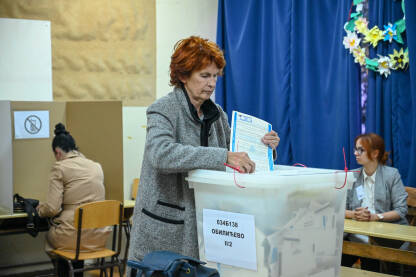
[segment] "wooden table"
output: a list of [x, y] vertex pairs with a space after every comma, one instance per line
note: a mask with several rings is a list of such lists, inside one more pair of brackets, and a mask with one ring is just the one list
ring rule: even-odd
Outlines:
[[124, 200], [123, 205], [125, 209], [128, 208], [134, 208], [135, 204], [135, 200]]
[[[25, 213], [15, 213], [13, 214], [0, 214], [0, 222], [3, 220], [17, 218], [23, 218], [27, 217], [27, 214]], [[124, 200], [123, 202], [123, 206], [125, 210], [130, 210], [134, 209], [135, 201], [136, 200]]]
[[384, 222], [368, 222], [358, 221], [350, 219], [344, 219], [344, 231], [348, 233], [352, 233], [365, 235], [374, 237], [406, 241], [412, 242], [416, 242], [416, 228], [413, 226], [395, 224]]
[[[367, 222], [357, 221], [349, 219], [345, 219], [344, 224], [344, 232], [365, 235], [373, 237], [412, 242], [416, 242], [416, 227], [412, 226], [402, 225], [383, 222]], [[409, 265], [416, 266], [416, 252], [408, 251], [398, 249], [368, 244], [344, 241], [343, 246], [343, 253], [363, 257]]]
[[[0, 214], [0, 236], [5, 235], [26, 233], [26, 222], [25, 218], [27, 217], [27, 213], [15, 213], [13, 214]], [[135, 202], [134, 200], [124, 200], [123, 202], [124, 210], [124, 214], [123, 212], [124, 217], [123, 221], [127, 221], [132, 216], [134, 208]], [[48, 227], [47, 220], [41, 218], [39, 231], [47, 231]], [[125, 229], [127, 237], [130, 238], [130, 225], [127, 225]]]
[[[15, 213], [11, 215], [0, 214], [0, 236], [15, 234], [18, 234], [27, 233], [27, 228], [26, 230], [27, 224], [27, 219], [26, 221], [27, 214], [25, 213]], [[37, 227], [39, 232], [49, 231], [48, 230], [49, 228], [47, 219], [45, 218], [41, 218], [38, 223]]]
[[15, 213], [11, 215], [9, 214], [0, 214], [0, 221], [2, 220], [14, 218], [22, 218], [27, 217], [27, 214], [25, 213]]

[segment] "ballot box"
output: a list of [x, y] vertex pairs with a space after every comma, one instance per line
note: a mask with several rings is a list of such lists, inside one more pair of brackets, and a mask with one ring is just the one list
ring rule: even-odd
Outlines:
[[208, 266], [217, 268], [222, 276], [228, 277], [261, 276], [311, 276], [330, 277], [339, 276], [342, 248], [344, 219], [347, 188], [354, 182], [354, 174], [334, 170], [292, 167], [279, 165], [271, 172], [248, 174], [242, 174], [235, 172], [224, 172], [205, 170], [197, 170], [190, 172], [187, 178], [190, 188], [194, 188], [200, 260], [208, 262]]

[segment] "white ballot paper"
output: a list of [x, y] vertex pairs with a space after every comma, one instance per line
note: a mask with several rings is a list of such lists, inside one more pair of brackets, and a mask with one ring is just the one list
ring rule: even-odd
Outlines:
[[246, 152], [251, 160], [255, 162], [256, 166], [256, 172], [263, 171], [273, 171], [273, 150], [262, 142], [261, 140], [264, 135], [272, 130], [272, 124], [252, 116], [235, 111], [233, 111], [232, 114], [231, 133], [230, 148], [230, 152]]

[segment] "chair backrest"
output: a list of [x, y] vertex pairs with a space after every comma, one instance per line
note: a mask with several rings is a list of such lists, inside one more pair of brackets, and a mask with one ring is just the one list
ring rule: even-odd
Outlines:
[[405, 187], [406, 191], [408, 194], [407, 202], [408, 206], [412, 207], [416, 207], [416, 188], [410, 187]]
[[131, 197], [133, 200], [136, 199], [138, 191], [139, 182], [139, 178], [135, 178], [133, 181], [132, 185], [131, 196]]
[[[84, 204], [80, 206], [75, 210], [74, 221], [74, 226], [77, 230], [80, 223], [82, 229], [93, 228], [102, 228], [102, 227], [118, 225], [121, 223], [122, 209], [122, 205], [120, 201], [114, 200], [103, 200], [105, 201], [100, 201]], [[82, 221], [80, 221], [80, 216], [82, 213]]]
[[416, 188], [410, 187], [405, 187], [405, 189], [408, 194], [407, 202], [408, 206], [408, 212], [407, 217], [411, 226], [416, 226]]
[[76, 208], [74, 216], [74, 226], [77, 230], [76, 253], [75, 260], [78, 260], [82, 236], [82, 229], [100, 228], [108, 226], [114, 226], [113, 231], [113, 235], [112, 250], [115, 250], [117, 244], [117, 256], [120, 252], [121, 248], [121, 232], [123, 212], [123, 207], [121, 202], [116, 200], [105, 200], [101, 201], [93, 202], [81, 205]]

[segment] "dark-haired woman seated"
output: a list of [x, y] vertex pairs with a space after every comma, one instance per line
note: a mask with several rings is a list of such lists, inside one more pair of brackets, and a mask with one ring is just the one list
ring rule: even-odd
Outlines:
[[[52, 143], [52, 148], [56, 161], [52, 168], [50, 176], [48, 193], [46, 202], [41, 202], [37, 208], [40, 217], [50, 217], [51, 226], [46, 238], [46, 250], [51, 257], [54, 258], [50, 251], [55, 249], [64, 250], [74, 250], [76, 246], [76, 230], [73, 225], [74, 217], [74, 211], [79, 205], [91, 202], [105, 200], [105, 192], [103, 171], [100, 164], [88, 159], [78, 151], [74, 139], [65, 128], [63, 124], [60, 123], [55, 126], [55, 136]], [[104, 247], [110, 230], [106, 229], [93, 229], [83, 232], [81, 250], [84, 251], [95, 250]], [[58, 276], [67, 276], [68, 272], [67, 263], [63, 261], [58, 261]], [[76, 267], [82, 267], [84, 263], [80, 262]], [[81, 274], [75, 276], [82, 276]]]
[[[358, 164], [363, 165], [356, 177], [357, 178], [351, 190], [348, 191], [346, 211], [345, 218], [361, 221], [380, 221], [401, 224], [408, 224], [406, 219], [407, 209], [407, 195], [399, 173], [397, 169], [385, 165], [388, 159], [388, 154], [385, 150], [384, 140], [378, 135], [373, 133], [359, 135], [355, 138], [355, 144], [354, 153]], [[377, 260], [361, 258], [361, 265], [362, 269], [373, 271], [379, 271], [379, 265]], [[380, 245], [390, 247], [399, 248], [404, 242], [398, 241], [374, 238], [375, 242]], [[369, 238], [365, 235], [349, 234], [348, 240], [358, 242], [369, 243]], [[343, 254], [342, 265], [346, 266], [350, 266], [356, 261], [358, 257]]]

